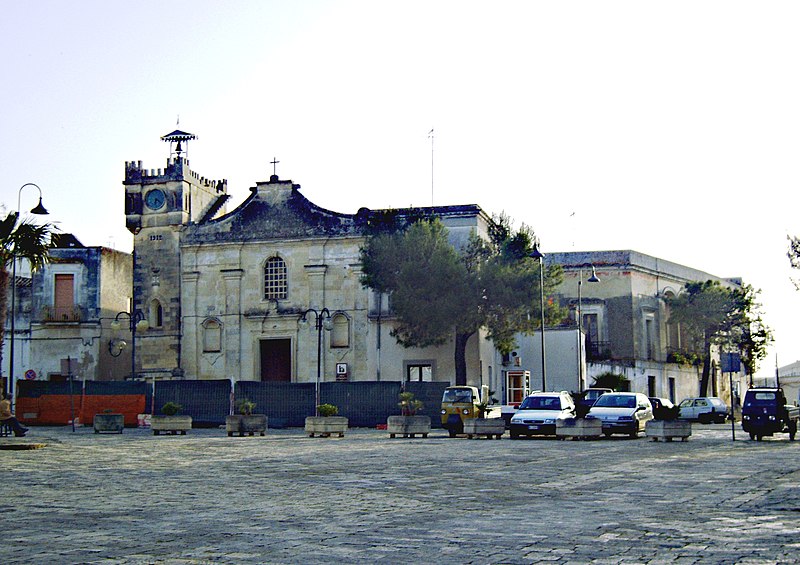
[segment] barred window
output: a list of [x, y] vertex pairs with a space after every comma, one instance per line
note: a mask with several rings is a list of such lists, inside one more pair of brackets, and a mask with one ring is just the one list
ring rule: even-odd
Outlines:
[[276, 299], [287, 299], [287, 270], [285, 262], [279, 257], [273, 257], [267, 260], [264, 270], [264, 296], [265, 300]]

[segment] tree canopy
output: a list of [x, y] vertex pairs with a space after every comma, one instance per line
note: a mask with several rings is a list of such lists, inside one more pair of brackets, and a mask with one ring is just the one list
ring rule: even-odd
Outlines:
[[5, 333], [5, 323], [7, 318], [8, 304], [9, 269], [12, 265], [12, 261], [14, 257], [27, 260], [32, 270], [36, 270], [46, 263], [49, 257], [48, 250], [51, 245], [50, 238], [53, 228], [52, 224], [47, 223], [38, 225], [26, 220], [19, 221], [17, 212], [11, 212], [0, 223], [0, 351], [2, 353]]
[[723, 350], [739, 350], [748, 373], [752, 375], [757, 369], [758, 362], [766, 356], [766, 348], [772, 340], [772, 332], [763, 321], [757, 297], [759, 292], [749, 285], [731, 288], [724, 287], [717, 281], [687, 282], [683, 293], [667, 300], [670, 311], [669, 323], [679, 323], [691, 340], [689, 347], [703, 362], [700, 396], [707, 396], [710, 375], [712, 346], [718, 346]]
[[[530, 332], [537, 326], [539, 318], [539, 265], [528, 256], [532, 247], [533, 232], [525, 226], [516, 231], [511, 228], [509, 219], [502, 215], [492, 223], [488, 241], [472, 234], [466, 246], [459, 251], [449, 242], [447, 229], [439, 219], [422, 218], [396, 230], [379, 232], [369, 237], [361, 251], [364, 285], [389, 296], [392, 311], [396, 318], [392, 334], [404, 347], [424, 347], [442, 345], [453, 339], [455, 348], [456, 384], [466, 384], [466, 343], [482, 327], [500, 351], [507, 354], [514, 346], [514, 335], [519, 332]], [[562, 279], [560, 266], [546, 268], [544, 292], [550, 294]], [[546, 318], [551, 321], [564, 319], [563, 310], [553, 301], [549, 301], [545, 308]]]

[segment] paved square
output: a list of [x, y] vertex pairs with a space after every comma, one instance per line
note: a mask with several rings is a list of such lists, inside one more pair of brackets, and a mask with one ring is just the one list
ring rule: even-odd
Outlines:
[[153, 436], [149, 430], [127, 429], [120, 435], [95, 435], [90, 428], [33, 428], [26, 438], [0, 438], [0, 444], [42, 442], [47, 447], [29, 451], [0, 451], [1, 512], [4, 526], [0, 563], [567, 563], [788, 563], [800, 560], [800, 442], [789, 442], [787, 435], [752, 443], [737, 425], [737, 441], [732, 443], [730, 425], [697, 425], [687, 443], [618, 438], [591, 441], [450, 439], [439, 429], [427, 439], [390, 439], [385, 431], [352, 429], [342, 438], [307, 438], [301, 429], [269, 430], [265, 437], [227, 437], [223, 429], [195, 429], [185, 436]]

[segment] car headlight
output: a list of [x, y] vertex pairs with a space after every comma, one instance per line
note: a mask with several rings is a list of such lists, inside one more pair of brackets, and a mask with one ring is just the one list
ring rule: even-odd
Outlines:
[[744, 415], [743, 418], [743, 420], [750, 420], [750, 416], [748, 415]]
[[444, 415], [448, 412], [444, 409], [442, 409], [441, 412], [442, 415]]
[[769, 418], [770, 421], [775, 421], [776, 419], [777, 418], [773, 415], [770, 415]]
[[553, 424], [555, 423], [555, 419], [553, 418], [547, 418], [549, 419], [545, 419], [544, 422], [546, 424]]
[[465, 408], [461, 410], [463, 415], [468, 415], [470, 414], [470, 410], [468, 408]]
[[620, 421], [632, 421], [633, 419], [633, 417], [629, 416], [622, 416], [618, 417], [619, 422]]

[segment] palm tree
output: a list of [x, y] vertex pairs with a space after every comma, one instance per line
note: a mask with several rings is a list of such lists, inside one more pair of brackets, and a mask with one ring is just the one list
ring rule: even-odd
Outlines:
[[5, 324], [7, 319], [10, 275], [9, 270], [15, 257], [27, 260], [33, 272], [44, 265], [49, 260], [49, 249], [52, 245], [50, 237], [55, 228], [52, 224], [47, 223], [40, 225], [34, 224], [27, 220], [19, 221], [18, 212], [10, 212], [0, 224], [0, 364], [2, 361], [4, 350]]

